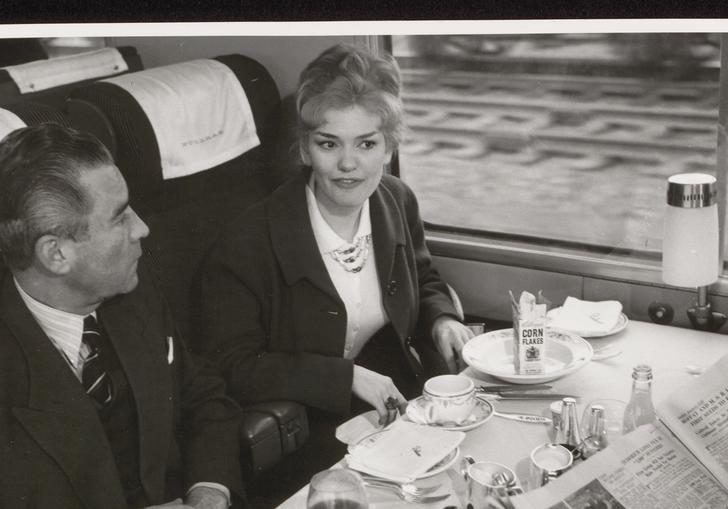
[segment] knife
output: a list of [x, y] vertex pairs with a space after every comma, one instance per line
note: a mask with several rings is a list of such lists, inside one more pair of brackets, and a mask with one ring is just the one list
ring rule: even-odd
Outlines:
[[509, 391], [520, 391], [543, 390], [548, 390], [552, 388], [552, 385], [542, 385], [489, 385], [491, 386], [481, 385], [476, 387], [477, 391], [488, 393], [497, 393]]
[[569, 397], [579, 399], [579, 397], [571, 394], [555, 393], [531, 393], [523, 392], [519, 393], [513, 392], [508, 392], [504, 393], [489, 393], [479, 394], [478, 396], [486, 399], [505, 400], [540, 400], [544, 399], [549, 400], [561, 400], [562, 398]]

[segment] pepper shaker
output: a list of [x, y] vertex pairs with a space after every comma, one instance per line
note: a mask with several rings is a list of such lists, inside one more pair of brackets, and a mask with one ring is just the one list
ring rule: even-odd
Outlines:
[[561, 421], [559, 429], [557, 433], [557, 442], [568, 448], [576, 460], [581, 457], [580, 451], [583, 441], [579, 427], [579, 420], [577, 416], [576, 399], [569, 397], [565, 397], [562, 401]]
[[606, 448], [608, 444], [608, 439], [605, 427], [605, 410], [603, 405], [595, 404], [590, 407], [586, 425], [587, 435], [584, 439], [582, 447], [582, 457], [587, 458]]

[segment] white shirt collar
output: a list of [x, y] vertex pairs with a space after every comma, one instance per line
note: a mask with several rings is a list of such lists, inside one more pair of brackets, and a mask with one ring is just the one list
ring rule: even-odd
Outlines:
[[[347, 247], [352, 245], [337, 234], [326, 221], [322, 215], [314, 193], [315, 183], [313, 173], [306, 186], [306, 198], [309, 216], [314, 234], [319, 250], [323, 254], [329, 253], [334, 250], [343, 246]], [[358, 229], [354, 237], [355, 239], [362, 236], [371, 234], [371, 223], [369, 209], [369, 198], [363, 204], [360, 213], [359, 224]]]
[[[84, 316], [60, 310], [47, 305], [35, 299], [26, 292], [14, 277], [14, 282], [21, 298], [42, 329], [50, 339], [54, 345], [64, 353], [74, 368], [78, 367], [78, 363], [83, 331]], [[94, 311], [92, 315], [96, 316]]]

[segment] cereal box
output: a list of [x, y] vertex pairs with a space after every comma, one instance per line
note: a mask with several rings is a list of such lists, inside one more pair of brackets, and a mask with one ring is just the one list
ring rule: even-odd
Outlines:
[[511, 297], [513, 313], [513, 326], [514, 336], [513, 349], [515, 374], [528, 375], [545, 374], [545, 363], [546, 343], [545, 339], [546, 327], [546, 317], [547, 305], [540, 292], [538, 298], [529, 292], [523, 291], [517, 303], [511, 292]]

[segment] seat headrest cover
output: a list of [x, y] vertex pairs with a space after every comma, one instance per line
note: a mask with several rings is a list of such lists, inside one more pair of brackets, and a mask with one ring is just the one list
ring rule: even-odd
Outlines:
[[6, 135], [15, 130], [19, 128], [26, 127], [26, 124], [14, 113], [5, 109], [0, 108], [0, 140], [2, 140]]
[[200, 59], [141, 71], [103, 80], [125, 89], [139, 104], [147, 116], [155, 134], [159, 148], [163, 178], [168, 179], [188, 175], [212, 168], [239, 156], [260, 144], [249, 101], [237, 77], [226, 65], [211, 59]]
[[21, 94], [36, 92], [59, 86], [86, 80], [109, 76], [127, 71], [128, 65], [118, 50], [114, 48], [106, 48], [78, 54], [31, 62], [14, 66], [4, 67], [19, 88]]

